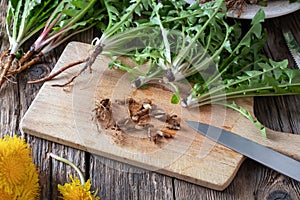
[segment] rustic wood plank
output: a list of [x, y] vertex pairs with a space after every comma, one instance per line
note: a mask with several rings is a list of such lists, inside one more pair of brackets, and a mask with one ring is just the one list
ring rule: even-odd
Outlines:
[[99, 196], [104, 199], [142, 199], [140, 200], [160, 199], [173, 200], [173, 181], [171, 177], [166, 176], [153, 172], [139, 168], [103, 157], [94, 155], [90, 157], [90, 176], [93, 177], [92, 182], [93, 186], [99, 189]]
[[[71, 154], [68, 158], [74, 161], [80, 168], [86, 172], [87, 177], [91, 176], [94, 188], [99, 188], [99, 195], [105, 199], [114, 199], [115, 195], [113, 188], [117, 185], [121, 197], [129, 197], [133, 199], [154, 199], [153, 196], [160, 197], [167, 199], [299, 199], [300, 187], [298, 183], [279, 175], [273, 171], [260, 165], [253, 161], [247, 159], [241, 167], [236, 177], [228, 188], [222, 192], [219, 192], [178, 180], [163, 176], [153, 172], [146, 172], [145, 175], [137, 175], [133, 173], [124, 172], [120, 175], [122, 169], [130, 167], [130, 166], [103, 158], [102, 162], [94, 161], [91, 155], [90, 161], [83, 164], [79, 159], [82, 155], [80, 151], [70, 149], [66, 150], [63, 146], [54, 144], [54, 143], [34, 137], [28, 136], [29, 141], [34, 150], [34, 162], [38, 165], [41, 172], [40, 178], [42, 183], [41, 199], [48, 199], [52, 196], [55, 199], [53, 194], [57, 194], [57, 189], [51, 186], [57, 183], [63, 183], [67, 178], [66, 174], [72, 171], [67, 166], [60, 178], [52, 178], [51, 167], [51, 162], [47, 157], [47, 153], [54, 151], [63, 155]], [[266, 115], [260, 118], [265, 124], [274, 129], [289, 132], [299, 133], [299, 120], [297, 111], [299, 110], [299, 101], [298, 97], [279, 97], [279, 101], [272, 98], [266, 98], [258, 99], [259, 112], [257, 112], [257, 116]], [[25, 88], [23, 83], [18, 86], [17, 84], [10, 84], [5, 91], [0, 90], [0, 125], [1, 137], [5, 134], [13, 134], [18, 131], [18, 122], [35, 96], [40, 86], [34, 86], [19, 96], [18, 92], [18, 87]], [[296, 14], [288, 15], [285, 21], [290, 23], [289, 27], [300, 27], [299, 14], [299, 10]], [[34, 67], [27, 73], [26, 78], [30, 79], [35, 78], [39, 74], [44, 75], [50, 71], [51, 67], [42, 72], [39, 67]], [[0, 0], [0, 30], [3, 30], [6, 4], [7, 0]], [[48, 56], [50, 60], [48, 64], [54, 65], [61, 52], [58, 51]], [[1, 32], [0, 37], [1, 50], [5, 49], [9, 46], [6, 39]], [[54, 170], [57, 174], [63, 166], [58, 163], [54, 163], [56, 169]], [[114, 162], [114, 169], [108, 167], [110, 162]], [[82, 34], [83, 37], [91, 38], [91, 34]], [[272, 105], [281, 106], [275, 110]], [[279, 53], [286, 55], [286, 50]], [[128, 183], [126, 188], [121, 184]], [[99, 180], [99, 176], [106, 181]], [[299, 28], [293, 32], [299, 32]], [[57, 180], [52, 184], [53, 179]], [[23, 99], [19, 103], [19, 98]], [[20, 111], [19, 112], [19, 108], [24, 108]], [[85, 159], [89, 159], [88, 155]], [[156, 184], [152, 179], [156, 180]], [[287, 122], [285, 117], [288, 117]], [[100, 171], [104, 173], [97, 173]]]
[[[18, 101], [19, 97], [17, 90], [18, 90], [18, 85], [12, 82], [6, 82], [0, 90], [0, 136], [7, 135], [14, 135], [16, 132], [16, 127], [18, 127], [19, 119], [18, 120], [19, 111], [18, 109], [20, 105], [19, 105]], [[7, 6], [7, 2], [8, 1], [4, 0], [0, 2], [0, 34], [1, 32], [0, 39], [0, 51], [1, 53], [9, 48], [8, 38], [5, 34], [6, 29], [5, 28], [6, 12]]]
[[186, 199], [187, 196], [189, 199], [194, 200], [200, 199], [203, 200], [213, 200], [217, 199], [228, 200], [245, 199], [250, 200], [265, 199], [267, 200], [272, 199], [299, 199], [300, 195], [299, 187], [295, 187], [294, 182], [279, 174], [270, 169], [258, 164], [254, 161], [247, 159], [242, 165], [237, 175], [231, 184], [222, 192], [211, 190], [178, 180], [174, 180], [174, 184], [176, 199]]

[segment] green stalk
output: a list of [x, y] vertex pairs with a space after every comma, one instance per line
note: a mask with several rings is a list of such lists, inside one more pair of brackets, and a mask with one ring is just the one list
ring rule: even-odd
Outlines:
[[120, 21], [113, 25], [109, 25], [102, 35], [100, 39], [101, 42], [105, 42], [103, 41], [110, 37], [117, 32], [124, 23], [126, 21], [127, 21], [130, 16], [132, 16], [132, 15], [137, 7], [142, 3], [142, 0], [137, 0], [135, 4], [132, 5], [132, 7], [129, 12], [128, 12], [123, 16], [122, 17]]
[[[98, 0], [93, 0], [80, 12], [81, 13], [75, 16], [77, 17], [72, 18], [66, 25], [59, 30], [57, 31], [56, 29], [55, 33], [51, 33], [53, 27], [57, 24], [63, 20], [63, 18], [59, 19], [61, 14], [62, 14], [63, 10], [59, 11], [59, 12], [58, 16], [54, 19], [53, 23], [49, 24], [49, 27], [45, 27], [45, 32], [41, 34], [41, 35], [36, 41], [34, 44], [34, 45], [36, 49], [37, 50], [41, 48], [50, 42], [54, 40], [61, 35], [65, 33], [69, 30], [69, 26], [70, 27], [82, 19], [87, 12], [92, 8], [97, 1]], [[69, 1], [64, 1], [66, 2], [61, 2], [61, 4], [63, 4]], [[51, 20], [51, 18], [48, 19]]]
[[[47, 19], [47, 18], [53, 10], [53, 7], [57, 4], [50, 1], [45, 1], [47, 2], [44, 2], [46, 7], [48, 7], [50, 8], [46, 10], [42, 9], [38, 10], [37, 14], [36, 15], [31, 17], [24, 30], [28, 33], [25, 35], [23, 40], [26, 41], [30, 38], [40, 30], [42, 29], [45, 23], [37, 23], [40, 25], [36, 26], [36, 22], [40, 22], [40, 21], [42, 18]], [[37, 28], [32, 28], [35, 27]]]
[[[96, 17], [92, 16], [90, 18], [86, 17], [87, 12], [91, 10], [97, 1], [98, 0], [84, 1], [88, 4], [83, 9], [79, 8], [80, 9], [74, 11], [79, 11], [75, 17], [71, 17], [69, 21], [65, 25], [61, 26], [60, 25], [64, 20], [68, 20], [69, 15], [63, 13], [66, 9], [70, 9], [69, 6], [73, 4], [68, 0], [64, 0], [58, 5], [54, 11], [50, 16], [45, 26], [43, 31], [37, 39], [33, 44], [30, 49], [27, 53], [23, 55], [19, 62], [20, 63], [20, 67], [12, 73], [18, 73], [26, 69], [37, 62], [42, 60], [37, 57], [41, 57], [64, 42], [72, 36], [88, 29], [96, 25], [97, 18], [105, 9], [104, 8], [96, 11], [93, 15], [98, 16]], [[28, 62], [33, 56], [33, 55], [37, 55], [34, 59]], [[82, 20], [83, 18], [87, 18], [87, 20]]]
[[160, 28], [162, 36], [164, 46], [165, 50], [166, 54], [165, 52], [166, 60], [169, 64], [170, 63], [172, 62], [171, 58], [171, 54], [170, 45], [167, 37], [168, 31], [163, 27], [160, 16], [158, 12], [159, 9], [162, 8], [163, 4], [162, 6], [161, 2], [158, 6], [155, 2], [156, 1], [152, 1], [152, 2], [154, 5], [155, 14], [157, 18], [158, 24]]
[[[97, 56], [101, 54], [103, 51], [105, 46], [110, 46], [109, 41], [111, 36], [112, 37], [120, 28], [120, 27], [124, 25], [124, 24], [128, 19], [134, 12], [137, 7], [142, 3], [142, 0], [137, 0], [136, 3], [131, 5], [127, 10], [131, 10], [122, 16], [121, 20], [113, 25], [109, 24], [109, 25], [103, 33], [100, 39], [96, 41], [95, 48], [94, 52], [92, 54], [87, 60], [86, 64], [85, 65], [81, 70], [77, 76], [78, 76], [84, 71], [88, 68], [91, 68], [92, 65], [95, 61]], [[110, 21], [112, 20], [110, 19], [109, 19]]]
[[190, 49], [194, 46], [196, 42], [199, 38], [200, 36], [209, 24], [211, 21], [216, 15], [216, 14], [221, 11], [219, 10], [224, 2], [222, 1], [224, 0], [217, 0], [216, 5], [216, 7], [214, 13], [212, 15], [205, 23], [193, 38], [192, 40], [186, 48], [183, 49], [185, 50], [179, 53], [181, 54], [178, 55], [173, 63], [175, 67], [176, 66], [179, 65], [180, 62], [182, 62], [182, 59], [186, 57], [186, 55]]
[[[188, 77], [198, 72], [204, 66], [210, 65], [208, 64], [212, 62], [213, 62], [217, 56], [219, 56], [224, 49], [224, 47], [228, 41], [229, 35], [231, 31], [227, 24], [224, 24], [226, 28], [226, 34], [222, 44], [220, 46], [217, 51], [214, 52], [214, 54], [205, 60], [203, 61], [199, 64], [197, 63], [193, 65], [196, 67], [192, 67], [187, 70], [184, 74], [185, 74], [185, 77]], [[219, 71], [216, 71], [216, 73], [219, 73]]]
[[[223, 85], [222, 86], [224, 87], [214, 87], [213, 90], [210, 90], [209, 93], [208, 93], [201, 95], [201, 99], [204, 99], [205, 101], [205, 97], [210, 98], [213, 96], [214, 98], [213, 94], [217, 93], [225, 89], [240, 83], [259, 76], [265, 73], [273, 71], [275, 68], [271, 69], [269, 69], [266, 71], [260, 73], [255, 76], [251, 77], [248, 77], [244, 79], [240, 79], [229, 84]], [[220, 78], [220, 77], [224, 71], [214, 76], [214, 78], [210, 81], [205, 83], [208, 88], [209, 86], [210, 85], [218, 81], [217, 77], [218, 78]], [[259, 62], [258, 60], [257, 63]], [[227, 95], [229, 95], [228, 93]]]
[[[18, 34], [18, 26], [16, 25], [14, 25], [12, 31], [12, 35], [8, 34], [10, 33], [8, 23], [6, 27], [9, 38], [10, 44], [10, 54], [14, 54], [15, 55], [19, 47], [19, 45], [18, 38], [19, 38], [17, 34]], [[11, 14], [13, 15], [13, 23], [17, 23], [19, 20], [19, 16], [22, 4], [22, 1], [19, 1], [17, 6], [16, 8], [16, 12]], [[10, 11], [13, 12], [12, 9], [13, 9], [11, 4], [9, 0], [8, 10], [12, 10]], [[23, 18], [22, 22], [24, 23], [24, 19], [26, 19], [27, 18]]]
[[73, 163], [70, 161], [64, 158], [58, 156], [52, 153], [51, 153], [48, 155], [55, 159], [64, 163], [70, 166], [76, 171], [79, 176], [80, 182], [83, 187], [85, 183], [84, 175], [83, 177], [83, 175], [79, 168]]
[[[197, 107], [210, 104], [215, 104], [225, 99], [227, 100], [231, 99], [244, 98], [256, 96], [264, 97], [275, 96], [279, 96], [279, 94], [271, 93], [258, 93], [254, 91], [263, 90], [267, 90], [275, 88], [271, 86], [267, 86], [262, 88], [257, 88], [249, 89], [245, 90], [245, 95], [243, 91], [239, 91], [233, 92], [229, 94], [224, 93], [224, 94], [216, 96], [211, 97], [213, 98], [208, 98], [204, 100], [200, 100], [200, 102], [196, 97], [195, 99], [195, 103], [188, 106], [190, 108]], [[300, 84], [287, 84], [279, 86], [279, 88], [283, 88], [291, 86], [294, 87], [300, 87]], [[295, 95], [300, 93], [298, 92], [286, 92], [288, 93], [284, 93], [284, 95]]]
[[19, 30], [18, 35], [16, 41], [18, 43], [20, 43], [21, 39], [22, 40], [25, 33], [25, 26], [27, 18], [27, 14], [29, 14], [26, 12], [30, 12], [27, 10], [30, 9], [29, 4], [30, 1], [25, 1], [24, 10], [23, 14], [22, 12], [21, 22], [19, 26]]
[[[188, 105], [192, 107], [199, 105], [199, 106], [214, 103], [226, 99], [239, 98], [243, 97], [264, 96], [269, 96], [288, 95], [299, 94], [300, 83], [297, 79], [297, 76], [299, 76], [299, 71], [290, 69], [287, 69], [287, 60], [281, 62], [275, 63], [271, 62], [273, 67], [269, 66], [261, 69], [263, 71], [257, 71], [257, 73], [246, 76], [243, 78], [232, 80], [230, 84], [222, 85], [222, 81], [218, 87], [214, 87], [206, 93], [196, 92], [192, 93], [188, 99], [195, 105]], [[272, 73], [276, 70], [282, 70], [283, 74], [280, 76], [285, 76], [289, 73], [295, 74], [290, 76], [296, 79], [289, 78], [288, 81], [286, 77], [284, 80], [276, 80], [276, 77], [272, 77], [274, 74], [270, 77], [267, 77], [272, 84], [267, 85], [264, 81], [263, 83], [257, 82], [256, 85], [251, 85], [250, 83], [257, 80], [261, 80], [263, 75]], [[281, 90], [281, 92], [273, 92], [269, 90]], [[283, 67], [290, 71], [285, 72], [282, 68]], [[199, 93], [197, 96], [195, 93]], [[241, 84], [245, 82], [246, 84]], [[220, 92], [224, 90], [221, 94]], [[249, 82], [249, 86], [247, 83]]]

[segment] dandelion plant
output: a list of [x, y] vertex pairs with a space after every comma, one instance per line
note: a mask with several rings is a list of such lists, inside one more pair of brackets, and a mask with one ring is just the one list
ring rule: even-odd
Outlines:
[[[234, 99], [246, 97], [300, 94], [300, 71], [287, 68], [287, 60], [276, 62], [266, 56], [261, 52], [266, 42], [266, 32], [261, 25], [265, 16], [263, 10], [259, 11], [252, 20], [249, 29], [244, 32], [239, 22], [229, 23], [226, 17], [226, 6], [223, 0], [210, 1], [200, 6], [196, 1], [192, 6], [183, 1], [144, 1], [140, 0], [130, 1], [130, 5], [121, 8], [116, 5], [114, 0], [104, 1], [108, 17], [108, 24], [102, 27], [103, 33], [100, 39], [96, 39], [94, 51], [91, 56], [81, 62], [85, 62], [85, 65], [79, 73], [70, 80], [67, 84], [92, 65], [99, 54], [107, 55], [113, 58], [117, 55], [129, 56], [136, 61], [136, 66], [127, 66], [116, 60], [112, 59], [110, 67], [125, 70], [136, 75], [132, 85], [137, 88], [152, 81], [171, 85], [174, 89], [174, 94], [171, 100], [173, 104], [180, 102], [183, 107], [197, 107], [209, 104], [220, 104], [237, 111], [254, 123], [261, 130], [263, 135], [266, 136], [264, 127], [245, 109], [234, 103]], [[185, 91], [185, 96], [181, 95], [182, 91], [179, 86], [185, 79], [192, 87], [190, 91]], [[41, 81], [49, 80], [71, 66], [67, 66]], [[125, 49], [126, 43], [131, 45], [132, 41], [138, 42], [136, 47]], [[142, 70], [139, 65], [146, 62], [150, 63]]]
[[[29, 50], [21, 57], [18, 63], [20, 66], [14, 71], [11, 73], [18, 73], [38, 62], [41, 61], [41, 57], [49, 52], [53, 49], [60, 45], [68, 39], [74, 35], [86, 30], [92, 27], [98, 23], [104, 16], [102, 15], [104, 10], [98, 0], [83, 0], [79, 1], [75, 0], [62, 0], [58, 5], [48, 19], [42, 32], [40, 35], [31, 46]], [[30, 59], [33, 57], [32, 61]]]
[[9, 0], [8, 3], [7, 13], [6, 20], [6, 32], [8, 36], [10, 46], [8, 50], [2, 53], [1, 59], [0, 72], [0, 87], [6, 78], [6, 76], [11, 67], [16, 55], [20, 48], [26, 41], [43, 28], [49, 15], [50, 15], [55, 8], [58, 3], [57, 0], [36, 1], [30, 0]]
[[[49, 52], [53, 49], [60, 45], [72, 36], [78, 33], [86, 30], [97, 24], [98, 21], [103, 18], [102, 12], [105, 10], [100, 2], [96, 0], [83, 0], [79, 1], [75, 0], [65, 0], [59, 1], [55, 0], [41, 1], [9, 1], [7, 20], [7, 31], [11, 45], [8, 53], [4, 53], [2, 57], [2, 70], [0, 78], [0, 87], [8, 74], [9, 75], [16, 74], [41, 61], [42, 56]], [[20, 58], [16, 58], [16, 54], [22, 44], [30, 38], [34, 39], [33, 36], [42, 29], [43, 30], [27, 52]]]
[[[199, 18], [204, 18], [203, 23], [195, 26], [192, 35], [188, 35], [184, 32], [188, 31], [184, 27], [180, 32], [178, 29], [168, 30], [164, 27], [165, 22], [161, 17], [159, 11], [163, 9], [163, 4], [153, 2], [154, 11], [151, 20], [153, 23], [158, 25], [160, 29], [162, 37], [161, 42], [163, 43], [160, 55], [156, 62], [156, 66], [150, 66], [157, 68], [154, 70], [150, 68], [143, 76], [139, 76], [137, 80], [133, 83], [135, 87], [139, 87], [151, 80], [161, 78], [165, 83], [169, 83], [179, 81], [201, 71], [207, 70], [209, 66], [219, 55], [226, 46], [228, 42], [228, 38], [231, 30], [227, 24], [223, 21], [221, 16], [225, 14], [219, 11], [223, 9], [225, 5], [221, 0], [216, 3], [207, 4], [201, 9], [202, 13], [193, 14], [189, 17], [196, 16]], [[201, 44], [200, 40], [205, 34], [209, 35], [205, 45]], [[209, 49], [212, 45], [216, 45], [213, 52], [209, 55]], [[217, 32], [224, 32], [221, 37]]]
[[102, 24], [104, 23], [99, 23], [99, 26], [102, 31], [102, 35], [100, 38], [96, 38], [93, 43], [94, 49], [91, 55], [87, 58], [83, 60], [76, 61], [66, 66], [61, 69], [56, 73], [42, 79], [34, 81], [30, 81], [29, 83], [34, 83], [46, 81], [52, 79], [63, 71], [69, 68], [81, 63], [86, 63], [82, 70], [77, 75], [72, 78], [66, 83], [64, 85], [71, 82], [84, 71], [88, 68], [92, 68], [91, 67], [98, 55], [103, 54], [103, 52], [110, 54], [112, 53], [113, 49], [117, 49], [119, 45], [128, 42], [127, 38], [116, 40], [112, 39], [114, 34], [124, 31], [131, 28], [130, 24], [133, 20], [134, 13], [135, 14], [139, 15], [141, 10], [148, 7], [148, 1], [138, 0], [125, 1], [121, 2], [114, 0], [104, 0], [103, 2], [105, 6], [108, 19], [107, 25]]
[[[177, 103], [181, 100], [182, 107], [197, 107], [209, 104], [220, 104], [235, 110], [239, 112], [255, 124], [261, 131], [263, 136], [266, 136], [265, 129], [262, 124], [253, 117], [250, 112], [239, 106], [234, 103], [234, 99], [246, 97], [261, 96], [287, 95], [300, 94], [300, 71], [287, 68], [287, 60], [276, 62], [266, 57], [261, 50], [265, 44], [266, 33], [263, 29], [261, 24], [264, 20], [264, 13], [261, 9], [252, 20], [251, 26], [247, 32], [242, 34], [241, 28], [238, 23], [231, 25], [227, 24], [226, 19], [226, 9], [219, 0], [211, 4], [204, 4], [199, 10], [203, 9], [203, 15], [194, 16], [188, 20], [199, 22], [198, 25], [187, 26], [183, 23], [179, 25], [172, 27], [173, 29], [166, 29], [170, 23], [166, 23], [169, 19], [161, 14], [165, 11], [163, 6], [159, 4], [155, 4], [152, 15], [152, 22], [157, 24], [160, 28], [162, 36], [162, 45], [156, 45], [161, 48], [157, 51], [152, 48], [144, 49], [143, 53], [138, 52], [133, 58], [139, 61], [144, 55], [154, 60], [153, 65], [150, 64], [146, 73], [139, 75], [137, 79], [133, 82], [133, 86], [139, 87], [151, 81], [155, 81], [158, 83], [167, 83], [173, 86], [175, 93], [172, 98], [172, 103]], [[185, 97], [180, 97], [178, 85], [182, 79], [186, 79], [193, 84], [190, 94]], [[195, 5], [191, 5], [188, 9], [192, 9]], [[175, 32], [181, 29], [181, 33]], [[171, 37], [176, 35], [175, 39]]]

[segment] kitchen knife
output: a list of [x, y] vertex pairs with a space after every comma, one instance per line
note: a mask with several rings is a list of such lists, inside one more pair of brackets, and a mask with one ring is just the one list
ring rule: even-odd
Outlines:
[[300, 69], [300, 47], [297, 42], [293, 35], [290, 31], [286, 31], [284, 32], [283, 33], [284, 37], [287, 45], [292, 56], [298, 68]]
[[296, 180], [300, 182], [300, 162], [289, 157], [276, 151], [245, 138], [233, 133], [223, 129], [209, 125], [198, 122], [190, 121], [185, 121], [189, 126], [201, 134], [209, 138], [214, 141], [223, 145], [237, 152], [262, 164]]

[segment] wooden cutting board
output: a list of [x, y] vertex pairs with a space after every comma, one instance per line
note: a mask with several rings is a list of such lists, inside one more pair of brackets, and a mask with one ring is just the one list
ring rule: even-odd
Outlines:
[[[300, 160], [300, 137], [296, 135], [277, 132], [268, 129], [268, 138], [263, 138], [255, 126], [237, 112], [217, 106], [208, 106], [192, 109], [183, 108], [179, 105], [170, 104], [172, 93], [164, 88], [150, 86], [144, 89], [136, 90], [130, 87], [130, 75], [120, 71], [108, 69], [109, 58], [99, 57], [92, 67], [92, 73], [84, 72], [71, 86], [64, 88], [50, 86], [64, 83], [73, 75], [77, 74], [83, 65], [68, 70], [53, 80], [45, 83], [22, 120], [20, 126], [22, 132], [66, 145], [133, 165], [144, 168], [214, 189], [219, 190], [225, 189], [233, 179], [245, 157], [200, 135], [187, 126], [183, 120], [196, 120], [226, 129]], [[147, 98], [164, 110], [168, 113], [176, 114], [181, 120], [181, 129], [177, 131], [173, 138], [161, 138], [157, 144], [149, 140], [147, 134], [136, 133], [129, 131], [119, 134], [108, 128], [101, 126], [96, 119], [94, 109], [97, 100], [107, 98], [114, 100], [119, 99], [126, 99], [130, 97], [139, 100]], [[71, 42], [65, 49], [53, 70], [53, 72], [70, 63], [87, 57], [91, 50], [90, 45], [76, 42]], [[253, 103], [252, 99], [242, 99], [235, 101], [238, 105], [243, 106], [252, 112]], [[113, 109], [114, 116], [119, 116], [123, 109]]]

